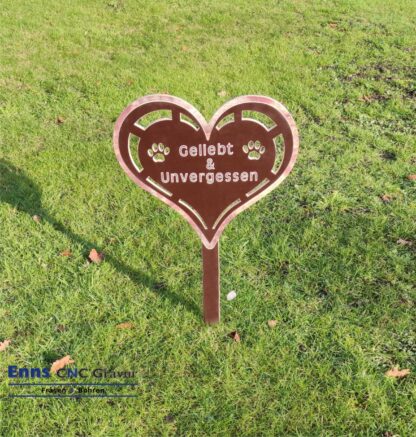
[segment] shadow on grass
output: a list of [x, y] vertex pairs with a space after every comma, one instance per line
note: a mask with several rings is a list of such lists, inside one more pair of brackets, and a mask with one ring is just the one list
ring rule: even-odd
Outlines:
[[[26, 213], [31, 216], [40, 215], [43, 221], [50, 223], [56, 230], [63, 233], [75, 243], [80, 243], [87, 251], [95, 247], [99, 252], [102, 248], [76, 234], [67, 228], [53, 217], [42, 207], [41, 200], [41, 192], [35, 183], [25, 175], [25, 173], [6, 160], [0, 158], [0, 202], [6, 202], [18, 210]], [[199, 317], [202, 316], [200, 310], [194, 302], [187, 300], [180, 295], [165, 287], [163, 283], [155, 281], [152, 277], [147, 274], [140, 271], [134, 270], [113, 257], [106, 254], [105, 260], [111, 264], [116, 270], [129, 276], [133, 282], [146, 286], [159, 295], [170, 300], [175, 305], [179, 304], [195, 314]]]

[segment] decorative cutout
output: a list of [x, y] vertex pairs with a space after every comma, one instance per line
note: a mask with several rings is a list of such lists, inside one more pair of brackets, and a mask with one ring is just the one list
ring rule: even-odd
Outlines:
[[234, 114], [230, 114], [224, 117], [217, 123], [216, 128], [218, 130], [219, 130], [226, 125], [234, 122], [235, 120]]
[[244, 145], [243, 148], [244, 153], [246, 153], [249, 160], [259, 160], [262, 155], [263, 155], [265, 151], [265, 147], [261, 145], [261, 141], [249, 141], [248, 144]]
[[141, 163], [137, 152], [139, 147], [140, 139], [134, 135], [130, 134], [129, 136], [128, 143], [129, 145], [128, 150], [129, 152], [129, 156], [137, 171], [140, 172], [144, 169]]
[[179, 203], [184, 206], [194, 214], [198, 219], [202, 225], [204, 229], [208, 229], [204, 221], [198, 212], [190, 205], [186, 202], [180, 199], [178, 202]]
[[276, 126], [276, 124], [273, 119], [272, 119], [268, 116], [258, 111], [251, 111], [246, 110], [242, 111], [242, 119], [245, 120], [254, 120], [260, 123], [264, 126], [269, 130], [270, 130]]
[[145, 129], [147, 128], [155, 122], [157, 121], [164, 120], [171, 120], [172, 118], [172, 112], [168, 110], [154, 110], [150, 112], [149, 112], [141, 117], [137, 120], [136, 119], [135, 125], [140, 128]]
[[166, 146], [162, 143], [157, 144], [153, 143], [151, 147], [149, 148], [147, 152], [154, 162], [164, 162], [165, 160], [165, 156], [169, 155], [170, 151], [170, 148]]
[[246, 194], [247, 197], [249, 197], [256, 193], [258, 191], [268, 183], [270, 182], [269, 179], [266, 178], [255, 187], [250, 191], [247, 193]]
[[180, 120], [185, 123], [189, 124], [191, 126], [197, 131], [199, 130], [199, 127], [195, 121], [186, 115], [182, 113], [180, 115]]
[[159, 184], [150, 177], [147, 177], [146, 180], [147, 181], [156, 188], [164, 194], [170, 197], [172, 197], [172, 193], [164, 188], [163, 186]]
[[276, 174], [278, 171], [283, 161], [284, 155], [284, 139], [282, 135], [279, 135], [273, 138], [273, 142], [275, 147], [275, 159], [272, 170], [272, 173]]
[[218, 217], [213, 226], [213, 229], [217, 228], [218, 225], [223, 218], [227, 213], [229, 211], [241, 202], [241, 201], [242, 200], [238, 199], [232, 203], [226, 208], [222, 211], [222, 212]]

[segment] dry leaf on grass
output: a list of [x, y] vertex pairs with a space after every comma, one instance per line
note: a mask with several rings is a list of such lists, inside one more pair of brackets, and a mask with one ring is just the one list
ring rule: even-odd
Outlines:
[[3, 351], [10, 345], [11, 342], [12, 341], [11, 340], [7, 340], [7, 339], [2, 342], [0, 342], [0, 352]]
[[59, 332], [64, 332], [66, 329], [65, 325], [61, 324], [59, 324], [56, 326], [56, 330]]
[[232, 338], [235, 342], [240, 342], [240, 336], [237, 331], [234, 331], [228, 334], [228, 336]]
[[405, 369], [399, 370], [399, 368], [400, 367], [396, 366], [386, 372], [385, 375], [388, 377], [399, 378], [403, 378], [410, 374], [410, 369]]
[[410, 174], [412, 175], [408, 175], [407, 178], [408, 180], [412, 181], [416, 181], [416, 174]]
[[71, 359], [70, 355], [68, 355], [52, 363], [51, 370], [50, 368], [51, 373], [56, 373], [61, 369], [62, 369], [66, 366], [74, 363], [74, 360]]
[[35, 215], [32, 217], [33, 221], [35, 221], [36, 223], [40, 223], [41, 221], [41, 217], [39, 215]]
[[228, 93], [224, 90], [222, 90], [217, 93], [219, 97], [225, 97], [227, 94]]
[[121, 323], [117, 325], [116, 324], [116, 328], [121, 329], [130, 329], [134, 328], [134, 323], [130, 322], [125, 322]]
[[92, 249], [89, 254], [88, 258], [90, 262], [98, 264], [101, 263], [104, 258], [104, 254], [103, 253], [99, 253], [96, 249]]
[[392, 196], [388, 194], [383, 194], [385, 195], [380, 196], [380, 198], [384, 203], [388, 203], [392, 201], [393, 200]]
[[400, 238], [397, 240], [397, 244], [403, 246], [412, 246], [413, 242], [405, 239]]
[[329, 27], [333, 29], [337, 28], [337, 23], [332, 22], [328, 24]]
[[57, 124], [61, 124], [64, 123], [64, 118], [61, 116], [57, 116], [56, 121]]
[[277, 321], [275, 320], [269, 320], [268, 322], [268, 326], [271, 328], [273, 328], [277, 325]]
[[63, 251], [60, 254], [60, 256], [66, 257], [70, 257], [72, 254], [70, 250], [68, 249]]

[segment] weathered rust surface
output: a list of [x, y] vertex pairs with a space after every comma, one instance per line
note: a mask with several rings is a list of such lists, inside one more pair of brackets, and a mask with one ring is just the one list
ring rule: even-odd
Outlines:
[[202, 244], [203, 274], [203, 288], [204, 292], [203, 299], [203, 305], [204, 321], [209, 324], [214, 324], [220, 321], [220, 286], [219, 263], [219, 242], [214, 248], [208, 249]]

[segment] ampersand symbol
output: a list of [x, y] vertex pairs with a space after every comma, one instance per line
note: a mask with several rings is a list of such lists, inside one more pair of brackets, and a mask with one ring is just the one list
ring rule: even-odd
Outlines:
[[206, 169], [209, 170], [213, 170], [215, 169], [215, 165], [213, 160], [212, 158], [208, 158], [206, 164]]

